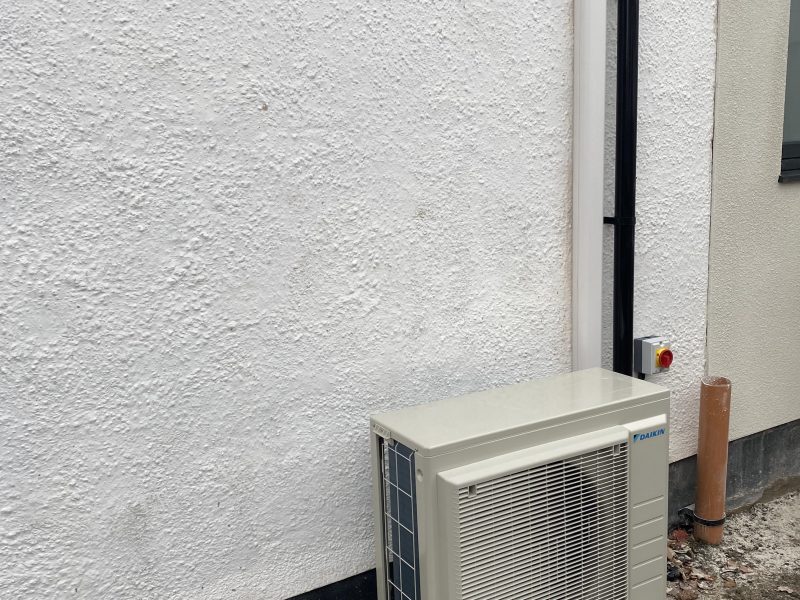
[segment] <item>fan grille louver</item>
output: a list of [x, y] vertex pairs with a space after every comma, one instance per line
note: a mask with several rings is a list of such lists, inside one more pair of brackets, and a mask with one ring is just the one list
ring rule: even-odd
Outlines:
[[625, 600], [628, 593], [628, 448], [626, 443], [608, 447], [507, 475], [460, 489], [458, 499], [461, 600]]

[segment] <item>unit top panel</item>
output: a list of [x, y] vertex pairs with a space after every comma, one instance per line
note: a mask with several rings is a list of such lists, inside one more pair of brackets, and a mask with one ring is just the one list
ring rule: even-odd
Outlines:
[[426, 455], [441, 453], [538, 428], [667, 398], [669, 394], [667, 389], [651, 383], [596, 368], [498, 388], [375, 415], [371, 420], [377, 430], [410, 444], [418, 451]]

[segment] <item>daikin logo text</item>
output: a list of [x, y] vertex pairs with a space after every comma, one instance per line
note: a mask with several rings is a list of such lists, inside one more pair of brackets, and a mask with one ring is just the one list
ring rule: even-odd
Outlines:
[[641, 434], [634, 434], [633, 438], [633, 442], [649, 439], [661, 436], [665, 434], [666, 432], [664, 428], [659, 429], [647, 433]]

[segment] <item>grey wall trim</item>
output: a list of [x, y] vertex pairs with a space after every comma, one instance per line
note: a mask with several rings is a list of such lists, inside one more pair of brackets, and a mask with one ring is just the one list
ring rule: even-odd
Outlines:
[[[729, 445], [727, 492], [727, 511], [731, 512], [760, 500], [771, 488], [792, 487], [800, 485], [800, 419], [732, 441]], [[670, 464], [669, 512], [670, 527], [679, 523], [678, 510], [694, 502], [696, 476], [696, 456]]]

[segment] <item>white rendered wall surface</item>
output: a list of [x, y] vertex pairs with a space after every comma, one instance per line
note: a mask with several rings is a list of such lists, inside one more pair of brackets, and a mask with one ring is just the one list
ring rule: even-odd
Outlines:
[[[708, 252], [716, 40], [716, 1], [691, 2], [663, 0], [641, 3], [639, 67], [636, 236], [634, 320], [634, 336], [658, 334], [672, 338], [675, 361], [668, 373], [649, 376], [648, 380], [671, 388], [671, 422], [670, 461], [674, 461], [696, 454], [700, 378], [705, 374], [706, 311], [708, 276]], [[607, 102], [606, 215], [614, 214], [614, 126], [616, 55], [616, 2], [609, 2], [610, 16]], [[607, 225], [604, 258], [604, 366], [611, 368], [613, 263], [613, 227]]]
[[[571, 1], [304, 3], [287, 0], [192, 1], [29, 0], [3, 3], [0, 28], [0, 596], [9, 598], [230, 599], [280, 600], [373, 567], [367, 417], [372, 412], [570, 370], [570, 193], [572, 50]], [[669, 6], [650, 18], [644, 95], [651, 103], [642, 141], [654, 172], [646, 176], [655, 218], [681, 217], [672, 237], [703, 246], [695, 220], [704, 215], [706, 146], [712, 9]], [[672, 314], [694, 336], [699, 316]], [[675, 260], [667, 271], [673, 283], [686, 283]], [[676, 91], [672, 85], [678, 74], [692, 79]], [[669, 113], [685, 99], [693, 108]], [[666, 207], [666, 198], [694, 210]]]
[[789, 32], [789, 1], [755, 5], [727, 1], [720, 4], [720, 30], [715, 128], [714, 189], [711, 231], [708, 350], [709, 371], [732, 379], [731, 436], [738, 438], [800, 418], [800, 402], [794, 345], [800, 334], [798, 307], [800, 303], [800, 183], [778, 183], [783, 133], [783, 114]]

